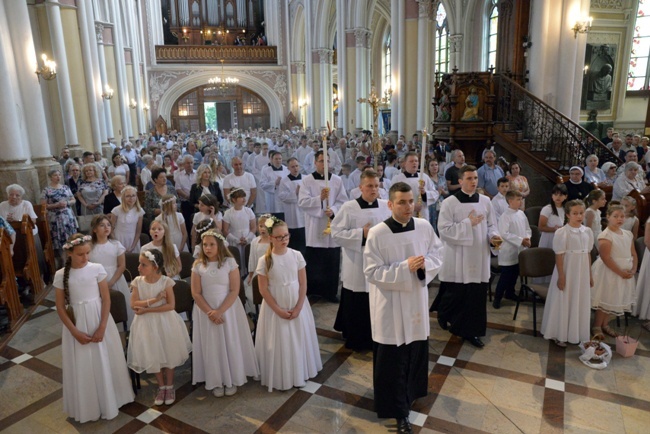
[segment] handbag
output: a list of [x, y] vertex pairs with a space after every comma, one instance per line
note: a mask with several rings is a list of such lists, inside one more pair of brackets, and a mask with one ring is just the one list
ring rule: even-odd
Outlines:
[[81, 215], [83, 216], [78, 216], [78, 222], [79, 232], [85, 233], [89, 233], [90, 232], [91, 224], [92, 219], [96, 216], [92, 215]]

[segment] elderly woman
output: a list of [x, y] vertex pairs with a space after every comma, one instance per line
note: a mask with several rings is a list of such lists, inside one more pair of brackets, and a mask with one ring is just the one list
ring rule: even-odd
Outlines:
[[627, 162], [624, 167], [624, 172], [618, 176], [614, 184], [612, 196], [612, 200], [621, 200], [621, 198], [629, 194], [632, 190], [636, 190], [645, 195], [646, 194], [650, 193], [650, 186], [646, 186], [644, 182], [640, 181], [637, 177], [637, 173], [641, 170], [641, 166], [635, 162]]
[[199, 166], [196, 175], [196, 183], [191, 186], [189, 201], [192, 204], [196, 211], [198, 211], [198, 201], [201, 196], [205, 194], [211, 194], [215, 196], [221, 205], [223, 202], [223, 196], [218, 182], [211, 181], [212, 175], [212, 171], [206, 163]]
[[141, 170], [140, 176], [141, 182], [143, 189], [151, 180], [152, 173], [151, 171], [155, 164], [155, 158], [151, 155], [144, 155], [141, 159], [144, 166]]
[[598, 167], [599, 158], [593, 154], [586, 157], [586, 166], [584, 167], [585, 175], [585, 181], [587, 182], [596, 184], [600, 187], [606, 186], [605, 182], [606, 176], [603, 170]]
[[525, 201], [526, 197], [530, 194], [530, 189], [529, 184], [526, 177], [520, 174], [521, 170], [521, 166], [516, 162], [511, 162], [509, 165], [509, 169], [510, 175], [506, 175], [510, 182], [510, 189], [517, 191], [521, 193], [523, 197], [520, 209], [523, 210], [525, 209]]
[[41, 204], [47, 208], [47, 217], [50, 228], [54, 250], [61, 253], [62, 247], [70, 236], [78, 231], [78, 226], [77, 221], [71, 207], [75, 204], [75, 199], [69, 187], [61, 184], [61, 172], [55, 169], [48, 172], [49, 184], [43, 191], [41, 197]]
[[[173, 195], [177, 197], [177, 194], [175, 188], [167, 183], [166, 171], [162, 168], [155, 168], [152, 172], [152, 178], [153, 188], [147, 191], [145, 199], [144, 209], [145, 211], [145, 219], [149, 222], [153, 221], [161, 212], [160, 202], [163, 196], [168, 195]], [[177, 199], [177, 208], [180, 209], [180, 205]]]
[[607, 162], [602, 165], [601, 169], [605, 175], [605, 179], [603, 182], [604, 186], [613, 186], [617, 178], [617, 168], [615, 163], [611, 162]]
[[117, 175], [112, 178], [110, 182], [110, 186], [112, 191], [105, 197], [104, 204], [104, 214], [110, 214], [114, 207], [121, 205], [122, 201], [122, 191], [126, 185], [126, 179], [121, 175]]
[[108, 192], [108, 188], [99, 171], [98, 166], [94, 163], [87, 163], [82, 168], [82, 180], [79, 184], [76, 196], [81, 203], [81, 216], [96, 215], [103, 214], [103, 208], [104, 200]]
[[170, 152], [166, 152], [163, 159], [163, 166], [162, 166], [166, 171], [168, 176], [169, 175], [173, 175], [173, 174], [178, 168], [176, 164], [172, 159], [172, 153]]
[[585, 182], [583, 178], [584, 172], [582, 168], [578, 166], [572, 166], [569, 171], [569, 180], [563, 184], [567, 187], [568, 195], [567, 201], [577, 199], [584, 200], [587, 196], [594, 188], [592, 184]]
[[128, 165], [124, 161], [122, 157], [119, 153], [114, 153], [111, 158], [112, 164], [108, 169], [108, 176], [112, 178], [113, 176], [118, 175], [123, 175], [128, 181], [130, 174], [130, 170]]

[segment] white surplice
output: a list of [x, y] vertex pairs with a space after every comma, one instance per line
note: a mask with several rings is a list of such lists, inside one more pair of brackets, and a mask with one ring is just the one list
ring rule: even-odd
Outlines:
[[280, 170], [275, 170], [272, 165], [268, 164], [262, 168], [260, 176], [260, 186], [264, 192], [266, 205], [268, 213], [279, 213], [283, 212], [284, 208], [283, 204], [278, 195], [279, 185], [275, 183], [277, 179], [286, 177], [289, 173], [288, 169], [282, 164]]
[[285, 216], [285, 221], [289, 229], [305, 228], [304, 213], [298, 206], [298, 199], [299, 189], [302, 185], [302, 175], [298, 173], [298, 176], [294, 177], [289, 174], [281, 180], [278, 190], [277, 195], [282, 202]]
[[[308, 247], [325, 248], [332, 248], [339, 247], [335, 240], [329, 235], [324, 235], [322, 231], [326, 230], [328, 218], [324, 211], [327, 209], [327, 201], [321, 201], [320, 196], [322, 191], [325, 187], [325, 179], [315, 171], [314, 173], [303, 177], [303, 184], [299, 191], [298, 204], [300, 208], [304, 213], [305, 223], [306, 244]], [[330, 190], [329, 197], [329, 208], [336, 214], [340, 208], [348, 199], [340, 177], [330, 174], [329, 186]], [[315, 175], [320, 179], [315, 179]]]
[[414, 196], [415, 202], [418, 203], [419, 199], [420, 179], [426, 181], [424, 185], [426, 197], [426, 202], [423, 201], [419, 217], [428, 221], [429, 217], [428, 206], [435, 204], [439, 197], [439, 192], [436, 185], [428, 175], [417, 173], [413, 175], [405, 172], [395, 175], [391, 180], [391, 186], [398, 182], [404, 182], [411, 186]]

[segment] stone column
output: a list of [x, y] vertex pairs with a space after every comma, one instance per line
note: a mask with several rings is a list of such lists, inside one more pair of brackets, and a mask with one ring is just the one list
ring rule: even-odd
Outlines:
[[[0, 96], [0, 131], [2, 131], [2, 141], [4, 145], [0, 154], [0, 183], [5, 186], [14, 183], [22, 184], [26, 191], [26, 199], [33, 201], [37, 199], [40, 193], [40, 189], [37, 172], [32, 166], [27, 164], [29, 157], [29, 148], [23, 144], [27, 139], [24, 108], [20, 98], [18, 77], [19, 73], [15, 65], [14, 49], [7, 43], [0, 51]], [[11, 35], [8, 23], [9, 17], [5, 2], [0, 2], [0, 36], [7, 41], [11, 41]], [[0, 196], [2, 200], [6, 199], [5, 189], [0, 189]], [[30, 39], [32, 34], [28, 33]]]
[[[35, 48], [31, 32], [24, 31], [31, 28], [27, 5], [23, 2], [6, 2], [5, 7], [6, 18], [13, 50], [13, 56], [20, 99], [21, 99], [22, 115], [25, 119], [29, 119], [26, 130], [27, 140], [31, 156], [32, 164], [36, 167], [41, 185], [47, 182], [47, 170], [58, 165], [51, 157], [57, 152], [52, 150], [49, 140], [42, 93], [37, 76], [33, 73], [37, 67]], [[15, 145], [21, 144], [26, 145], [25, 140], [15, 143]]]
[[315, 93], [314, 80], [312, 45], [312, 33], [314, 28], [312, 14], [312, 2], [307, 0], [304, 4], [305, 9], [304, 14], [305, 24], [304, 28], [305, 28], [305, 75], [306, 79], [305, 81], [307, 106], [305, 108], [305, 115], [304, 128], [310, 128], [314, 126], [314, 111], [315, 107], [314, 102], [315, 101], [314, 94]]
[[137, 133], [133, 127], [132, 133], [134, 137], [146, 132], [143, 107], [144, 101], [142, 93], [140, 60], [140, 54], [138, 48], [139, 43], [137, 31], [137, 25], [134, 20], [135, 15], [135, 6], [134, 2], [127, 2], [126, 19], [127, 31], [131, 34], [132, 48], [133, 79], [135, 96], [134, 97], [138, 104], [136, 111]]
[[463, 34], [455, 34], [449, 36], [450, 56], [450, 66], [449, 64], [450, 71], [456, 68], [459, 68], [459, 65], [462, 59], [462, 54]]
[[[97, 40], [97, 46], [98, 66], [102, 88], [102, 94], [106, 85], [109, 85], [107, 77], [106, 66], [104, 43], [103, 37], [104, 25], [98, 22], [95, 25], [96, 36]], [[114, 139], [114, 135], [111, 111], [110, 101], [102, 98], [103, 113], [106, 130], [106, 143], [102, 143], [104, 155], [112, 152], [112, 148], [110, 147], [109, 142]]]
[[100, 120], [97, 108], [99, 96], [97, 87], [95, 69], [95, 64], [92, 60], [91, 46], [96, 44], [94, 42], [95, 32], [89, 29], [86, 18], [87, 14], [86, 10], [88, 5], [86, 2], [78, 2], [77, 16], [79, 27], [86, 91], [88, 100], [88, 104], [93, 142], [93, 150], [101, 152], [101, 134], [99, 124]]
[[312, 60], [315, 66], [313, 81], [315, 96], [312, 102], [313, 108], [313, 113], [316, 120], [312, 127], [316, 129], [326, 127], [328, 121], [332, 126], [332, 72], [331, 67], [333, 60], [333, 50], [325, 48], [313, 49]]
[[432, 75], [428, 67], [431, 63], [432, 53], [430, 30], [432, 23], [431, 19], [433, 6], [431, 0], [420, 0], [418, 13], [418, 46], [417, 91], [416, 128], [419, 130], [425, 127], [429, 132], [430, 128], [429, 125], [432, 120], [430, 113], [430, 103], [432, 95], [430, 84], [431, 83], [430, 76]]
[[295, 115], [299, 123], [305, 124], [305, 107], [300, 107], [300, 102], [305, 99], [306, 94], [305, 89], [305, 62], [291, 62], [291, 67], [292, 81], [295, 85], [295, 104], [296, 110]]
[[338, 117], [337, 122], [338, 128], [344, 136], [349, 130], [347, 105], [348, 99], [354, 97], [352, 93], [348, 92], [347, 77], [347, 57], [346, 34], [346, 27], [345, 23], [347, 16], [346, 6], [348, 2], [344, 0], [336, 0], [337, 52], [338, 94], [339, 103], [338, 106]]
[[58, 91], [65, 138], [67, 146], [74, 148], [79, 147], [75, 118], [70, 79], [68, 70], [66, 49], [61, 18], [60, 4], [55, 0], [47, 0], [46, 5], [47, 15], [50, 31], [50, 35], [54, 60], [57, 65], [57, 75], [56, 80]]
[[132, 134], [132, 128], [129, 103], [131, 97], [128, 93], [128, 88], [126, 75], [124, 47], [122, 39], [122, 33], [119, 7], [118, 2], [109, 2], [111, 10], [111, 15], [114, 19], [113, 26], [114, 49], [117, 81], [117, 89], [122, 127], [122, 139], [127, 140]]
[[[354, 28], [355, 43], [356, 75], [356, 99], [369, 97], [370, 92], [370, 66], [369, 51], [371, 40], [371, 33], [369, 29], [365, 28]], [[368, 103], [357, 103], [356, 108], [356, 117], [355, 122], [357, 130], [370, 129], [375, 124], [376, 120], [372, 118], [372, 110]], [[378, 88], [381, 89], [381, 83]]]
[[[140, 52], [142, 56], [141, 63], [142, 61], [141, 70], [143, 77], [144, 88], [143, 91], [143, 97], [146, 103], [150, 105], [149, 87], [148, 74], [146, 73], [147, 69], [147, 58], [145, 46], [144, 22], [142, 14], [142, 8], [146, 6], [141, 1], [136, 5], [137, 19], [137, 33], [140, 46]], [[152, 112], [151, 109], [145, 115], [146, 134], [153, 127], [154, 123], [152, 119]]]

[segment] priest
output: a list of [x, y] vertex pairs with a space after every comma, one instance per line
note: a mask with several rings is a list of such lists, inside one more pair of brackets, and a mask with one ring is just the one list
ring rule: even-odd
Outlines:
[[397, 418], [398, 433], [412, 433], [408, 418], [412, 402], [416, 399], [427, 395], [428, 373], [428, 347], [429, 325], [427, 284], [434, 278], [441, 266], [441, 242], [426, 219], [413, 218], [415, 202], [412, 188], [404, 182], [396, 182], [390, 188], [388, 205], [393, 216], [370, 229], [364, 253], [364, 272], [369, 284], [369, 297], [373, 346], [373, 381], [375, 409], [379, 418]]
[[346, 202], [340, 209], [331, 224], [331, 235], [342, 248], [342, 283], [341, 298], [334, 329], [341, 332], [346, 342], [345, 347], [357, 351], [372, 350], [372, 344], [368, 290], [363, 268], [363, 254], [370, 228], [391, 216], [387, 201], [379, 198], [379, 176], [373, 169], [367, 169], [362, 172], [359, 186], [361, 193], [359, 198]]
[[[404, 158], [403, 168], [403, 172], [394, 176], [391, 181], [394, 182], [404, 182], [410, 185], [415, 195], [415, 215], [429, 221], [428, 206], [435, 204], [439, 197], [439, 193], [438, 189], [429, 176], [425, 173], [418, 173], [419, 157], [416, 152], [407, 152]], [[424, 180], [424, 185], [421, 185], [420, 180]]]
[[478, 181], [477, 168], [468, 164], [459, 170], [460, 191], [443, 201], [439, 215], [438, 226], [440, 237], [445, 245], [443, 262], [439, 276], [441, 284], [439, 293], [431, 309], [438, 311], [438, 322], [443, 329], [463, 338], [478, 349], [485, 345], [479, 337], [485, 336], [487, 315], [486, 310], [486, 296], [488, 289], [490, 274], [490, 244], [499, 245], [502, 240], [498, 232], [495, 215], [489, 198], [476, 192]]
[[269, 156], [270, 162], [262, 168], [260, 176], [260, 185], [265, 194], [266, 200], [267, 211], [279, 219], [285, 221], [284, 207], [278, 193], [281, 180], [289, 174], [288, 169], [282, 163], [282, 154], [277, 151], [270, 151]]
[[303, 183], [298, 195], [298, 206], [304, 213], [305, 222], [307, 275], [308, 283], [308, 294], [320, 296], [331, 302], [338, 303], [339, 299], [337, 295], [338, 289], [340, 269], [340, 247], [327, 231], [329, 219], [333, 219], [340, 208], [348, 199], [341, 178], [336, 175], [328, 173], [326, 182], [325, 173], [325, 162], [322, 149], [315, 153], [315, 171], [303, 178]]

